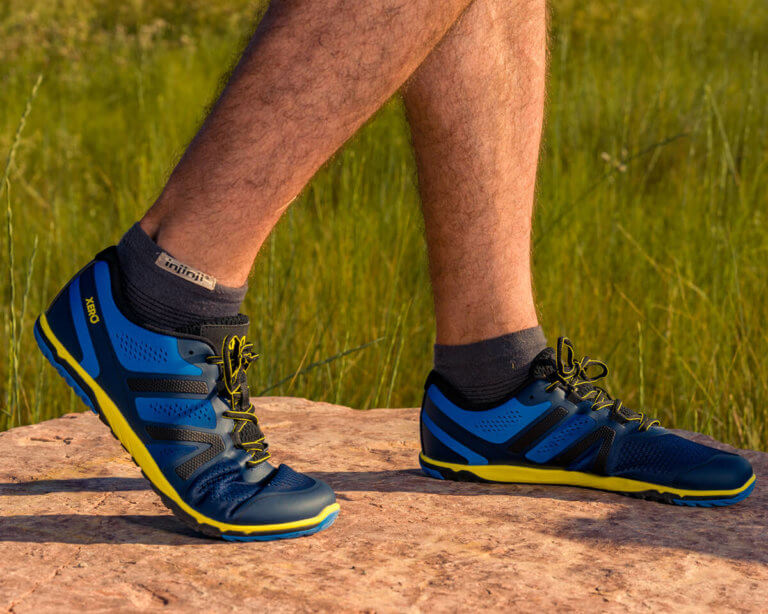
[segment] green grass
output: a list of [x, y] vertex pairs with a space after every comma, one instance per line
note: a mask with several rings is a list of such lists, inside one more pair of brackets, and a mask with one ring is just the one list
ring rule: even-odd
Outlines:
[[[684, 0], [674, 3], [561, 0], [553, 3], [549, 98], [535, 231], [535, 282], [542, 321], [550, 339], [566, 332], [584, 353], [607, 360], [612, 365], [611, 388], [633, 407], [642, 403], [669, 425], [702, 431], [742, 446], [765, 449], [768, 432], [768, 290], [768, 7], [763, 0]], [[4, 344], [0, 350], [0, 429], [53, 417], [82, 407], [35, 349], [30, 326], [58, 288], [100, 248], [115, 241], [152, 201], [202, 117], [263, 3], [240, 0], [111, 3], [106, 0], [0, 0], [0, 152], [8, 152], [38, 74], [44, 75], [9, 169], [5, 231], [1, 239]], [[261, 359], [251, 375], [253, 391], [263, 390], [303, 368], [364, 344], [375, 343], [293, 377], [271, 390], [271, 394], [297, 395], [360, 407], [417, 405], [431, 358], [433, 318], [409, 135], [398, 100], [386, 106], [315, 179], [285, 217], [264, 249], [252, 279], [247, 306]]]

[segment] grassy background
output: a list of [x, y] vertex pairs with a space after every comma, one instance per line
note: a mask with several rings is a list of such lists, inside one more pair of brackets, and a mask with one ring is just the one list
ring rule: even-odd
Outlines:
[[[768, 424], [767, 304], [768, 206], [768, 5], [762, 0], [684, 0], [670, 3], [557, 0], [552, 3], [550, 91], [535, 233], [536, 290], [544, 328], [551, 338], [567, 332], [581, 352], [607, 360], [613, 368], [610, 388], [632, 406], [646, 406], [668, 425], [699, 430], [743, 446], [765, 449]], [[82, 407], [35, 349], [30, 326], [58, 288], [100, 248], [115, 241], [152, 201], [199, 121], [264, 3], [244, 0], [132, 0], [0, 0], [0, 152], [7, 152], [38, 73], [43, 78], [9, 172], [9, 198], [2, 194], [3, 233], [0, 239], [4, 338], [0, 352], [0, 429], [48, 418]], [[272, 388], [271, 394], [298, 395], [361, 407], [417, 405], [431, 356], [433, 318], [408, 132], [398, 100], [392, 102], [318, 175], [266, 245], [251, 281], [247, 307], [253, 321], [253, 336], [263, 357], [251, 375], [253, 391], [261, 391], [308, 365], [375, 340], [373, 344]]]

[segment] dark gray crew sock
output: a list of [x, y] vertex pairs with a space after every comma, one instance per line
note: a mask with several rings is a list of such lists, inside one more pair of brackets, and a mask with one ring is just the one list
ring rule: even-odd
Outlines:
[[497, 337], [465, 345], [434, 345], [434, 369], [454, 386], [470, 401], [481, 404], [493, 403], [504, 398], [521, 385], [528, 375], [530, 365], [533, 360], [546, 346], [546, 339], [541, 327], [537, 326]]
[[246, 293], [247, 284], [237, 288], [220, 285], [214, 278], [181, 263], [165, 252], [136, 223], [122, 238], [116, 248], [121, 269], [124, 293], [129, 305], [142, 324], [154, 326], [164, 329], [175, 330], [200, 321], [237, 315]]

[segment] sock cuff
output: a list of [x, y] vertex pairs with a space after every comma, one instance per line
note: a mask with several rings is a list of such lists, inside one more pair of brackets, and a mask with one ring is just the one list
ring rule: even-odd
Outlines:
[[546, 337], [539, 326], [464, 345], [445, 345], [435, 344], [434, 349], [434, 369], [449, 381], [467, 400], [484, 404], [497, 402], [513, 392], [526, 380], [533, 360], [546, 345]]
[[449, 369], [471, 365], [482, 365], [499, 361], [508, 362], [529, 362], [547, 345], [545, 336], [541, 327], [537, 326], [496, 337], [468, 344], [456, 345], [434, 345], [434, 358], [435, 370]]
[[125, 234], [117, 245], [117, 253], [124, 284], [132, 290], [131, 295], [135, 295], [139, 289], [144, 305], [155, 304], [160, 310], [177, 312], [186, 316], [196, 315], [201, 319], [210, 316], [234, 315], [238, 313], [247, 291], [247, 283], [239, 287], [224, 286], [216, 282], [212, 290], [166, 270], [157, 263], [158, 257], [167, 253], [161, 248], [144, 232], [139, 223], [135, 223]]

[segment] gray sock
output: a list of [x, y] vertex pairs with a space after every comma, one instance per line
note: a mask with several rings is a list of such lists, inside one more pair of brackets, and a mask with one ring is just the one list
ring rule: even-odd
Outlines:
[[247, 284], [238, 288], [222, 286], [212, 277], [183, 264], [161, 249], [136, 223], [122, 238], [117, 247], [125, 297], [140, 323], [168, 330], [175, 330], [197, 322], [237, 315], [246, 293]]
[[506, 397], [522, 384], [528, 375], [531, 363], [538, 353], [546, 347], [546, 339], [541, 327], [537, 326], [474, 343], [463, 345], [434, 345], [434, 369], [449, 382], [471, 402], [481, 404], [491, 404]]

